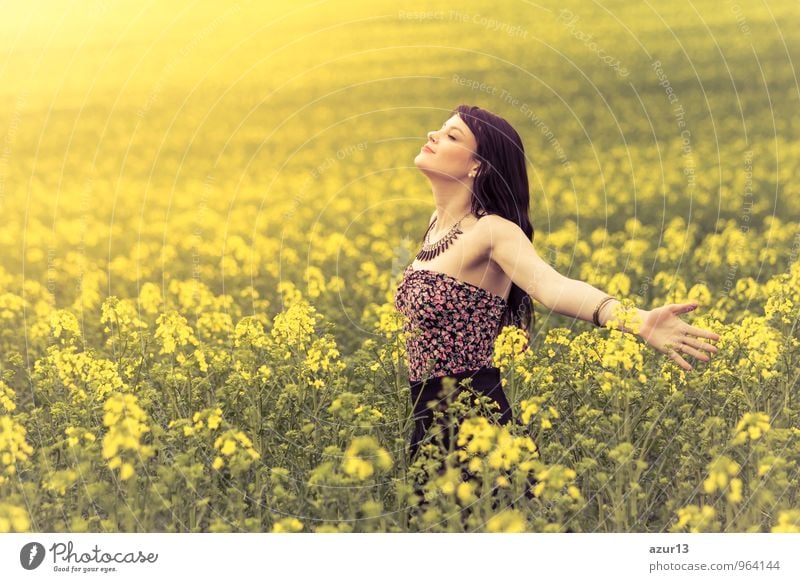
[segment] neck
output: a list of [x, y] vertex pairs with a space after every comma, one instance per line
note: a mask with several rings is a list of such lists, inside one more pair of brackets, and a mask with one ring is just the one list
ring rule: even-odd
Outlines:
[[452, 225], [471, 211], [471, 200], [472, 194], [469, 186], [471, 185], [449, 179], [438, 179], [434, 177], [430, 177], [436, 209], [436, 226], [431, 230], [431, 234], [442, 232], [449, 229]]

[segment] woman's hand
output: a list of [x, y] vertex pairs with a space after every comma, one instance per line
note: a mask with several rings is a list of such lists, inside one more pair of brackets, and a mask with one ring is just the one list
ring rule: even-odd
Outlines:
[[638, 335], [644, 339], [646, 343], [658, 351], [668, 355], [687, 371], [692, 371], [692, 367], [680, 354], [687, 354], [708, 362], [710, 357], [699, 350], [705, 350], [711, 353], [715, 353], [719, 350], [714, 346], [699, 339], [704, 338], [716, 341], [721, 337], [714, 332], [692, 326], [683, 321], [679, 316], [696, 308], [698, 304], [690, 303], [683, 304], [669, 304], [652, 310], [646, 311]]

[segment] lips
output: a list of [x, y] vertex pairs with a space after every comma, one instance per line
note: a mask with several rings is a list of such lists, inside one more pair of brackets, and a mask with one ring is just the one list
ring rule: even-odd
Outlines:
[[426, 143], [421, 149], [430, 153], [435, 153]]

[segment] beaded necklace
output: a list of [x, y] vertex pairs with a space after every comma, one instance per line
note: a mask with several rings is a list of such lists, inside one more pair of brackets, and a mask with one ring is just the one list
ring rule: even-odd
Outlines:
[[432, 259], [447, 249], [453, 241], [457, 239], [459, 234], [463, 234], [459, 227], [462, 220], [471, 214], [471, 210], [459, 219], [449, 230], [443, 237], [434, 243], [430, 243], [429, 238], [430, 229], [435, 225], [437, 219], [435, 217], [425, 234], [424, 241], [421, 249], [416, 256], [420, 261], [427, 261]]

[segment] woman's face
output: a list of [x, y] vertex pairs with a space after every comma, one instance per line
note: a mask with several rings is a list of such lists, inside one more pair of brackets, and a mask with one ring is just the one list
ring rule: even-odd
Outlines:
[[474, 157], [477, 146], [476, 138], [466, 124], [458, 114], [454, 114], [437, 130], [429, 132], [427, 141], [414, 160], [415, 165], [424, 173], [435, 173], [454, 180], [465, 181], [469, 179], [467, 175], [475, 172], [479, 163]]

